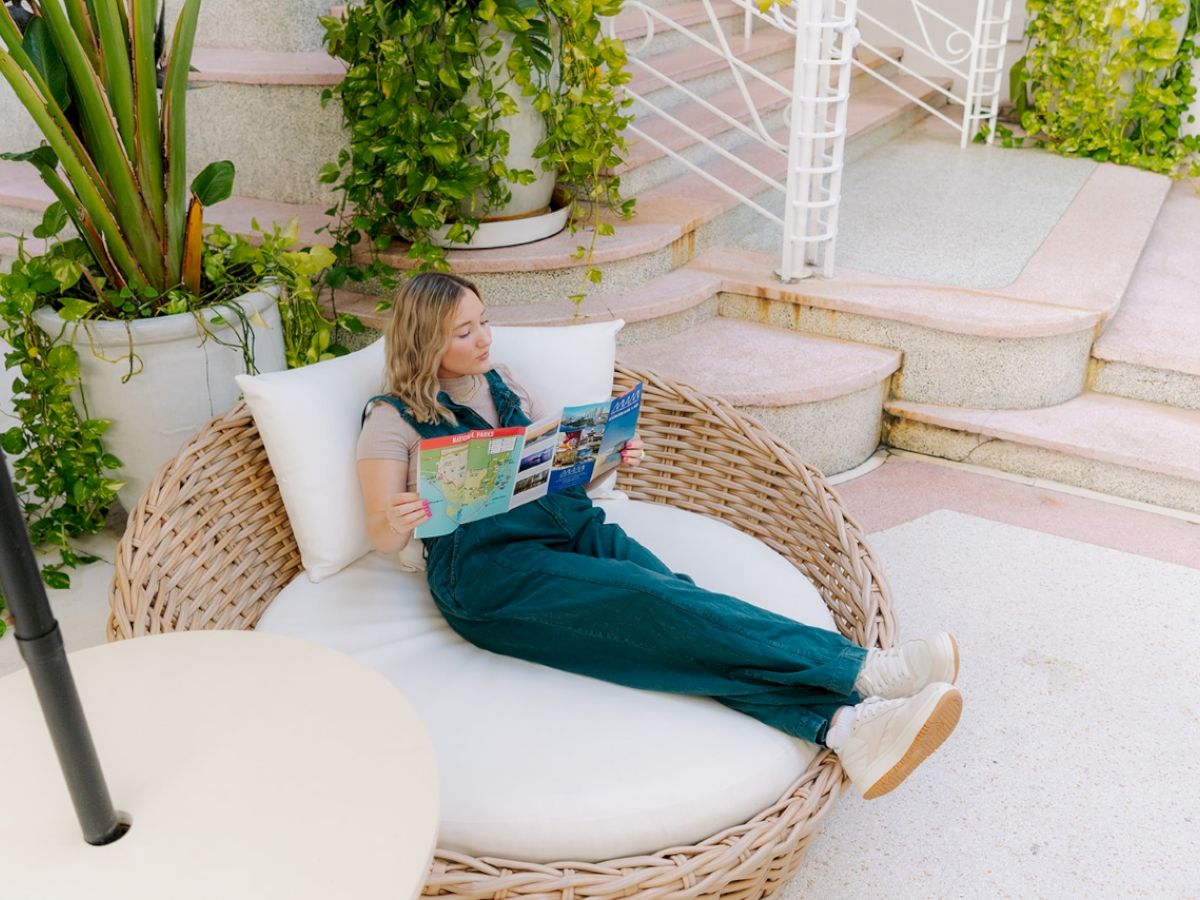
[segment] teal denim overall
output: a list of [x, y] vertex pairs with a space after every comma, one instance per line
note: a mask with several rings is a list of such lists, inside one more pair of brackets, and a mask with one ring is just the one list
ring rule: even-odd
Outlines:
[[[833, 712], [860, 699], [852, 688], [867, 651], [834, 632], [808, 626], [733, 597], [701, 589], [686, 575], [673, 573], [654, 555], [605, 519], [581, 487], [546, 497], [497, 516], [461, 525], [452, 534], [425, 540], [428, 581], [435, 602], [454, 631], [484, 649], [637, 688], [710, 697], [798, 738], [822, 743]], [[438, 400], [455, 414], [459, 425], [418, 423], [396, 397], [372, 398], [389, 402], [425, 438], [494, 427], [469, 408], [456, 404], [443, 392]], [[515, 395], [494, 370], [486, 375], [502, 427], [530, 424]]]

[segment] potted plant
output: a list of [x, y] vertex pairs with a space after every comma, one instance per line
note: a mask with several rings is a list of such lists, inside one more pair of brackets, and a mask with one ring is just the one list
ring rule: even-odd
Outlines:
[[0, 7], [0, 71], [37, 124], [46, 143], [26, 153], [5, 155], [34, 166], [55, 196], [33, 236], [46, 244], [32, 249], [25, 240], [9, 273], [0, 275], [0, 338], [9, 345], [5, 366], [15, 372], [13, 405], [19, 424], [0, 434], [5, 453], [15, 457], [14, 473], [35, 544], [59, 548], [60, 560], [42, 570], [52, 587], [67, 583], [63, 568], [81, 561], [69, 538], [98, 531], [115, 496], [130, 508], [157, 469], [191, 433], [237, 400], [233, 373], [302, 364], [339, 352], [332, 343], [333, 325], [319, 311], [313, 280], [334, 258], [327, 247], [296, 250], [297, 227], [260, 229], [254, 240], [203, 225], [203, 208], [230, 196], [234, 173], [231, 162], [215, 162], [187, 181], [185, 97], [200, 0], [185, 0], [162, 64], [163, 19], [153, 0], [43, 0], [24, 9], [18, 1]]
[[[626, 146], [621, 132], [630, 119], [619, 87], [629, 80], [622, 42], [601, 36], [601, 17], [618, 13], [621, 0], [411, 0], [351, 6], [342, 16], [323, 17], [328, 51], [348, 66], [344, 80], [323, 97], [340, 99], [350, 146], [320, 170], [319, 178], [339, 191], [337, 238], [337, 280], [386, 274], [377, 263], [358, 270], [349, 265], [353, 255], [373, 260], [401, 236], [410, 242], [408, 254], [418, 268], [445, 268], [445, 247], [467, 246], [487, 219], [509, 220], [543, 212], [554, 189], [562, 210], [559, 228], [570, 218], [573, 230], [585, 217], [592, 225], [592, 240], [613, 230], [600, 216], [608, 208], [628, 218], [634, 201], [621, 198], [619, 178], [611, 173]], [[525, 206], [505, 206], [515, 199]]]

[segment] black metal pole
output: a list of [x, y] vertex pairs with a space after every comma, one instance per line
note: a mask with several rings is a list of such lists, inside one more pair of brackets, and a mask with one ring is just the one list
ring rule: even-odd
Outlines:
[[0, 586], [15, 621], [15, 637], [32, 679], [86, 842], [95, 845], [111, 843], [126, 832], [112, 804], [69, 665], [59, 627], [51, 611], [3, 454], [0, 450]]

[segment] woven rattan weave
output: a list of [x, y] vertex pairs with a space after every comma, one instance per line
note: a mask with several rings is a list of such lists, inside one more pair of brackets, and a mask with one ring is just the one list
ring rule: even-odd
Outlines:
[[[663, 503], [718, 518], [759, 539], [794, 563], [819, 589], [842, 633], [864, 646], [891, 646], [895, 640], [895, 623], [885, 579], [862, 534], [822, 476], [762, 426], [723, 401], [649, 372], [617, 366], [616, 392], [646, 382], [639, 430], [647, 445], [646, 461], [618, 484], [635, 499]], [[300, 557], [267, 457], [248, 409], [242, 404], [212, 422], [163, 468], [131, 514], [117, 556], [109, 640], [183, 629], [250, 629], [277, 593], [301, 572]], [[471, 898], [684, 898], [717, 896], [751, 900], [769, 895], [794, 875], [819, 820], [831, 809], [845, 782], [837, 757], [823, 751], [777, 803], [750, 819], [694, 845], [601, 863], [563, 862], [536, 863], [474, 857], [438, 849], [423, 893]]]

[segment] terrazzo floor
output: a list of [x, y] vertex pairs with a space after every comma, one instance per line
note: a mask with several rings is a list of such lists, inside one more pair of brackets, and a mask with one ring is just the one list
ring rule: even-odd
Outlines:
[[[931, 118], [845, 164], [838, 222], [837, 265], [849, 269], [901, 277], [915, 281], [979, 289], [1000, 289], [1014, 282], [1098, 165], [1086, 159], [1069, 159], [1036, 149], [1006, 149], [999, 146], [973, 146], [967, 151], [960, 150], [958, 134]], [[770, 252], [779, 250], [779, 229], [775, 225], [754, 229], [738, 240], [739, 246]]]
[[[898, 790], [879, 800], [864, 803], [854, 791], [843, 797], [818, 831], [799, 874], [779, 895], [787, 900], [872, 897], [1200, 897], [1200, 809], [1200, 665], [1194, 652], [1200, 619], [1200, 522], [952, 468], [907, 455], [887, 457], [883, 465], [837, 488], [882, 560], [895, 597], [902, 636], [943, 628], [956, 632], [964, 655], [960, 683], [966, 702], [963, 720], [951, 740]], [[69, 650], [103, 642], [110, 563], [99, 563], [77, 573], [72, 590], [51, 592]], [[0, 675], [21, 666], [11, 632], [0, 640]], [[93, 549], [111, 562], [115, 534], [96, 537]]]

